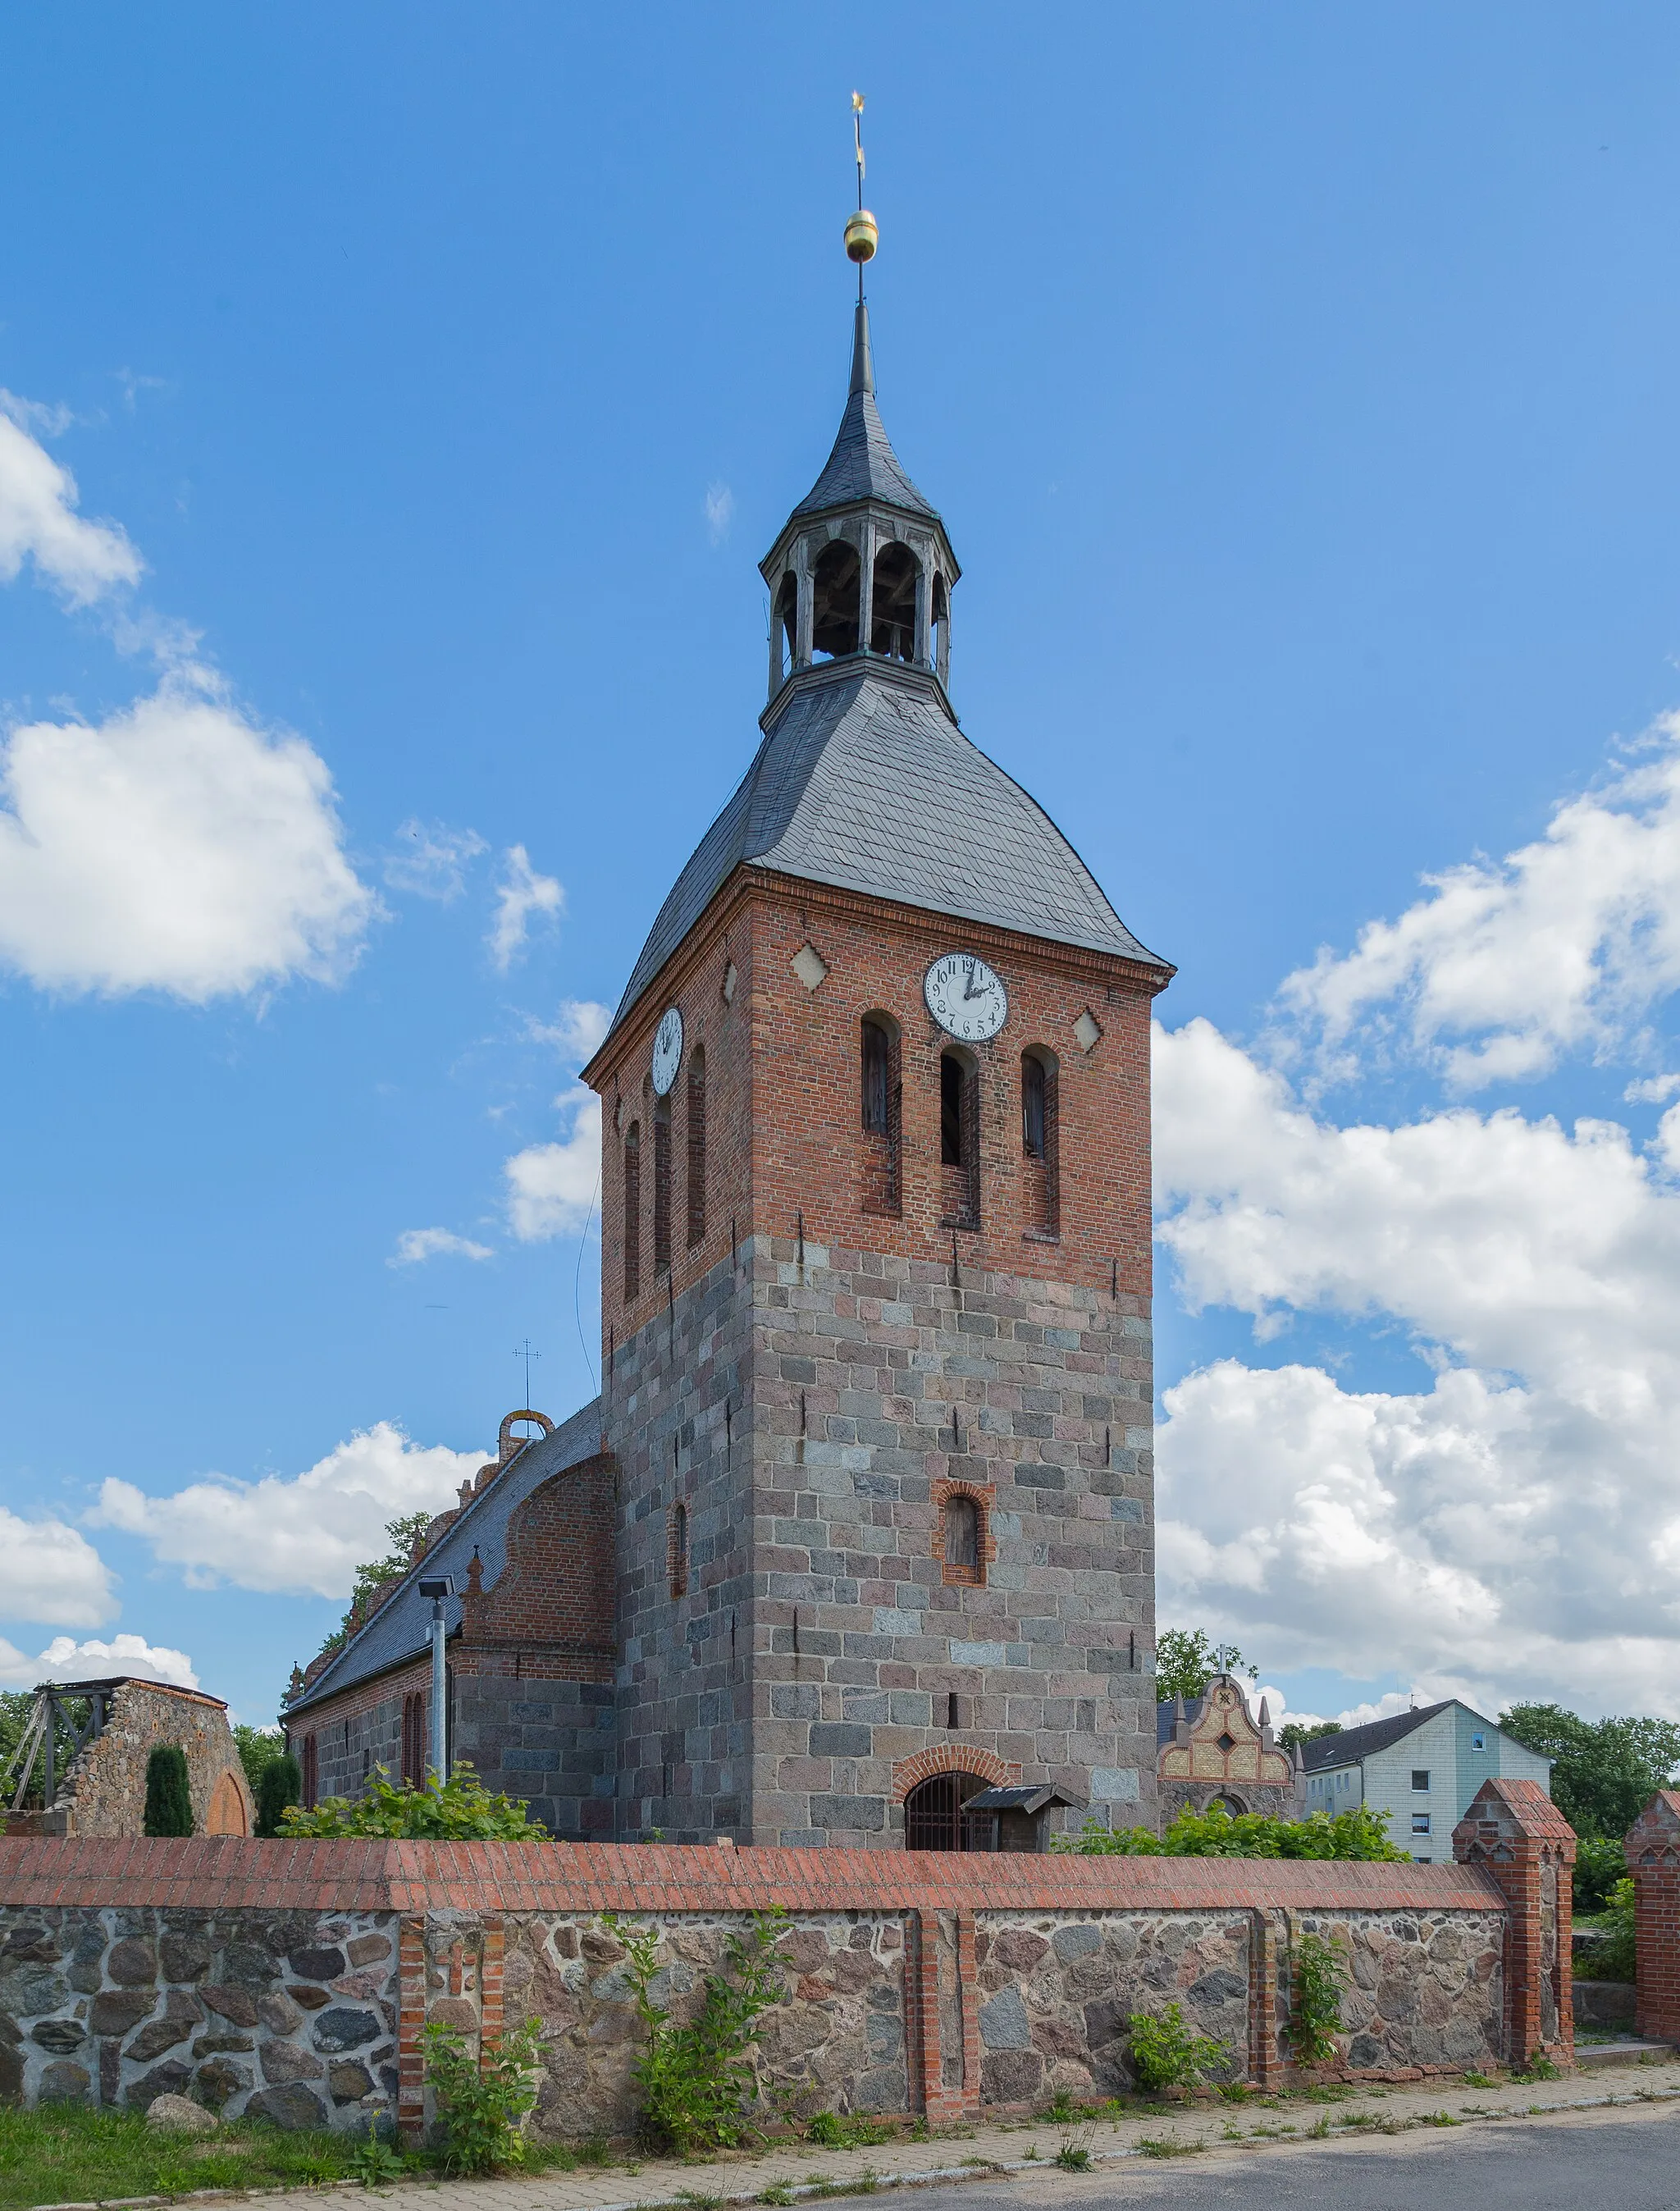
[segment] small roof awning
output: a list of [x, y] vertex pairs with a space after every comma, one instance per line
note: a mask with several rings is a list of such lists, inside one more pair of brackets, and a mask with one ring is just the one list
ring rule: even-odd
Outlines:
[[1028, 1784], [990, 1787], [964, 1802], [963, 1812], [1018, 1810], [1035, 1814], [1051, 1804], [1081, 1809], [1086, 1808], [1083, 1800], [1070, 1795], [1053, 1784]]

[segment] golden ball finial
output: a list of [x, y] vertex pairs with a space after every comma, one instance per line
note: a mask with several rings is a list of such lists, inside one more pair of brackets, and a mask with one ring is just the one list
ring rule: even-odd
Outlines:
[[848, 258], [860, 265], [873, 258], [876, 252], [879, 241], [878, 227], [873, 215], [867, 209], [860, 209], [848, 219], [844, 231], [844, 243]]

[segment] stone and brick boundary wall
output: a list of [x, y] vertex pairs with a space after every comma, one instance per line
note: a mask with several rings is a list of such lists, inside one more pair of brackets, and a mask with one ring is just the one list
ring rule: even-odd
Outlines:
[[[1336, 2072], [1392, 2080], [1524, 2058], [1536, 2044], [1513, 2038], [1508, 1962], [1537, 1950], [1542, 1916], [1487, 1867], [625, 1845], [187, 1840], [88, 1844], [72, 1838], [0, 1843], [0, 2093], [139, 2108], [161, 2092], [188, 2093], [221, 2111], [351, 2130], [393, 2118], [412, 2136], [426, 2121], [420, 2031], [432, 2018], [493, 2041], [507, 2017], [543, 2020], [546, 2073], [535, 2125], [548, 2137], [625, 2131], [634, 2116], [631, 2069], [641, 2038], [607, 1912], [657, 1923], [668, 1993], [680, 2012], [753, 1911], [781, 1907], [787, 2000], [766, 2017], [760, 2071], [803, 2112], [828, 2108], [954, 2119], [985, 2108], [1031, 2108], [1060, 2090], [1098, 2096], [1128, 2088], [1127, 2018], [1178, 2001], [1189, 2023], [1227, 2045], [1229, 2075], [1275, 2084], [1289, 2069], [1293, 1957], [1303, 1933], [1331, 1933], [1351, 1960]], [[1568, 1946], [1554, 1957], [1568, 2017]]]

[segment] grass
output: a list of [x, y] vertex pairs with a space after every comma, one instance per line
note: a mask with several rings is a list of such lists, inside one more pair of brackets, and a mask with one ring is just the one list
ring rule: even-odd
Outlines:
[[791, 2205], [796, 2201], [792, 2185], [783, 2182], [771, 2184], [759, 2192], [756, 2200], [759, 2204], [784, 2207]]
[[54, 2202], [96, 2201], [148, 2195], [182, 2195], [198, 2190], [311, 2184], [356, 2176], [364, 2146], [347, 2137], [323, 2132], [286, 2132], [254, 2122], [228, 2122], [213, 2136], [182, 2136], [149, 2129], [142, 2114], [63, 2105], [0, 2111], [0, 2211]]
[[1198, 2153], [1207, 2146], [1202, 2141], [1162, 2138], [1140, 2137], [1137, 2144], [1138, 2149], [1144, 2156], [1155, 2159], [1166, 2159]]

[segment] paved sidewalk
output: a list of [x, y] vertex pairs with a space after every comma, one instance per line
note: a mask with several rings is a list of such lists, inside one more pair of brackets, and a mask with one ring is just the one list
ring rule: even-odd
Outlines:
[[673, 2205], [703, 2211], [724, 2204], [794, 2199], [1007, 2173], [1052, 2171], [1063, 2144], [1088, 2150], [1092, 2164], [1243, 2144], [1255, 2155], [1287, 2141], [1455, 2124], [1492, 2124], [1515, 2117], [1680, 2099], [1680, 2060], [1670, 2057], [1582, 2071], [1555, 2081], [1473, 2088], [1455, 2081], [1381, 2090], [1323, 2091], [1286, 2098], [1165, 2106], [1120, 2118], [1066, 2126], [1047, 2121], [960, 2129], [921, 2142], [903, 2139], [856, 2150], [820, 2150], [806, 2142], [779, 2145], [761, 2154], [685, 2162], [665, 2160], [491, 2181], [408, 2182], [378, 2192], [390, 2211], [640, 2211], [640, 2207]]

